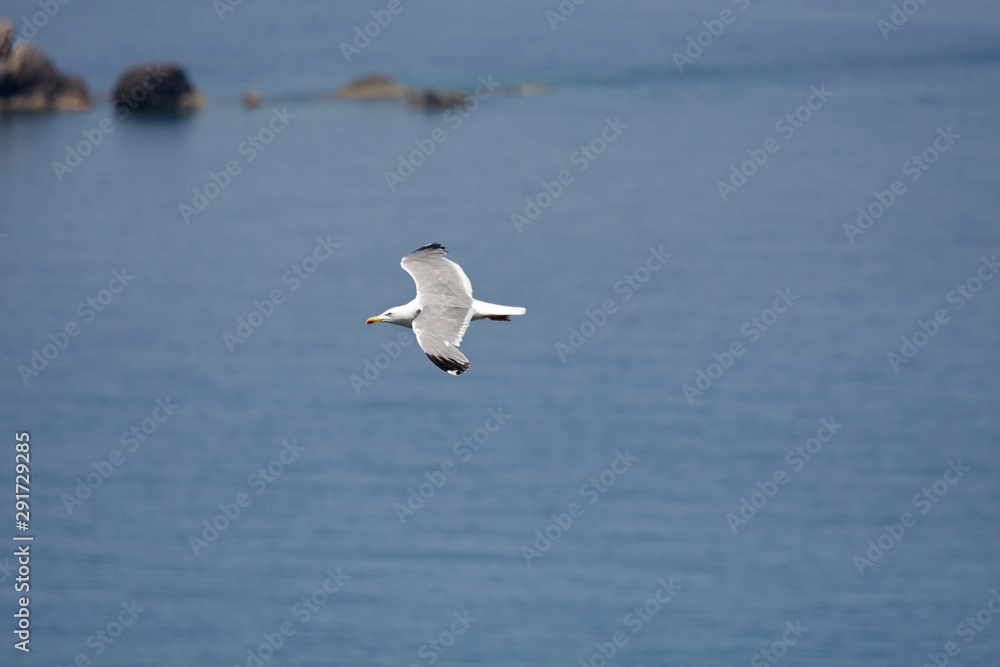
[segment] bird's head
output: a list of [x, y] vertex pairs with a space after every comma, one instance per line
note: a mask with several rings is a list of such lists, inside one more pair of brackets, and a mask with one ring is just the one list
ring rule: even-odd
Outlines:
[[371, 317], [366, 320], [366, 324], [370, 324], [378, 322], [385, 322], [409, 327], [419, 312], [415, 307], [411, 307], [411, 303], [406, 305], [392, 308], [375, 317]]
[[366, 324], [370, 324], [380, 322], [392, 322], [393, 314], [391, 310], [385, 312], [378, 316], [370, 317], [366, 320]]

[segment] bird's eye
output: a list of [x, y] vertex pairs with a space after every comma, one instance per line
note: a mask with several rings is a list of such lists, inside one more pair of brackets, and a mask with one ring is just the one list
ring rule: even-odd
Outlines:
[[392, 314], [393, 313], [389, 312], [385, 314], [388, 316], [392, 316]]

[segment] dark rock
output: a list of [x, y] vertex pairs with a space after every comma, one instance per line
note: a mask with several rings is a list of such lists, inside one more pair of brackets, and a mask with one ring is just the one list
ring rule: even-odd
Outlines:
[[33, 111], [54, 109], [59, 110], [83, 110], [91, 108], [91, 100], [85, 83], [80, 79], [60, 73], [39, 49], [29, 42], [12, 43], [14, 31], [13, 25], [6, 21], [0, 21], [0, 110]]
[[432, 110], [439, 109], [444, 109], [464, 105], [469, 97], [465, 93], [443, 90], [431, 89], [410, 91], [407, 96], [407, 105], [413, 108]]
[[205, 105], [204, 97], [189, 81], [183, 69], [176, 65], [167, 63], [151, 63], [131, 67], [119, 77], [112, 95], [113, 104], [120, 109], [139, 112], [154, 112], [179, 113], [202, 109]]

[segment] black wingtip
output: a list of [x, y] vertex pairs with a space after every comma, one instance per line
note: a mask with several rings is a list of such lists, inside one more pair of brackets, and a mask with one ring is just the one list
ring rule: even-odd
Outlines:
[[461, 362], [451, 359], [447, 359], [440, 357], [433, 356], [427, 354], [428, 357], [437, 367], [454, 375], [459, 375], [468, 370], [470, 366], [470, 362]]
[[418, 252], [428, 250], [441, 250], [447, 252], [444, 246], [440, 244], [436, 243], [432, 243], [423, 246], [412, 252]]

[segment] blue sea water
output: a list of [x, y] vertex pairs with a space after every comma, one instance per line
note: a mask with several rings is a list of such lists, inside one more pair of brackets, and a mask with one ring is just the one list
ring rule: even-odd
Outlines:
[[[207, 110], [182, 119], [119, 119], [103, 98], [87, 113], [0, 116], [0, 369], [4, 548], [0, 551], [4, 664], [183, 665], [771, 665], [995, 665], [1000, 654], [1000, 378], [1000, 280], [993, 280], [1000, 243], [1000, 14], [975, 2], [925, 3], [892, 32], [893, 2], [585, 2], [558, 22], [559, 3], [409, 2], [348, 62], [341, 47], [390, 3], [242, 2], [219, 16], [215, 2], [182, 1], [61, 4], [32, 39], [58, 63], [103, 96], [126, 65], [155, 60], [180, 62], [209, 100]], [[442, 243], [466, 270], [480, 299], [528, 308], [510, 323], [475, 322], [462, 346], [473, 367], [458, 379], [435, 369], [403, 329], [363, 321], [413, 296], [399, 257], [431, 241]], [[416, 112], [400, 104], [317, 101], [312, 97], [375, 70], [410, 84], [474, 89], [480, 81], [550, 84], [547, 95], [489, 95], [464, 115]], [[31, 439], [30, 655], [15, 649], [14, 433]], [[21, 27], [45, 4], [0, 2], [0, 12]], [[68, 171], [52, 167], [83, 142], [88, 153]], [[269, 100], [247, 111], [238, 100], [250, 88]], [[53, 357], [31, 376], [33, 351]], [[435, 135], [435, 152], [410, 158]]]

